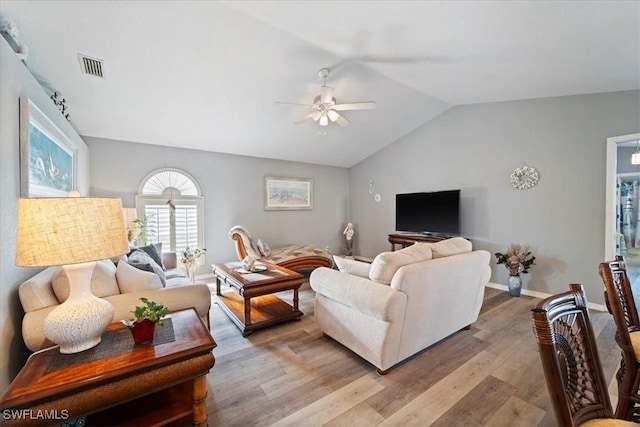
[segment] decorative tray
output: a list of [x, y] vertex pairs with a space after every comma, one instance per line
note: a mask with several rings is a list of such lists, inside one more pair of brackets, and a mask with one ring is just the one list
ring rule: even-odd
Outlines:
[[263, 272], [267, 270], [267, 267], [263, 265], [255, 265], [253, 270], [246, 270], [243, 266], [234, 268], [234, 271], [241, 274], [248, 274], [260, 272]]

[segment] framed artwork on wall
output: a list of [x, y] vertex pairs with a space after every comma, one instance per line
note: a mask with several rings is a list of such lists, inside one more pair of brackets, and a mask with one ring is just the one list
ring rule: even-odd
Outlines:
[[67, 196], [70, 191], [76, 188], [76, 154], [77, 148], [67, 136], [29, 99], [22, 96], [19, 100], [20, 144], [20, 191], [22, 197], [56, 197]]
[[264, 179], [265, 188], [264, 192], [265, 210], [309, 210], [313, 209], [313, 180], [300, 178], [266, 177]]

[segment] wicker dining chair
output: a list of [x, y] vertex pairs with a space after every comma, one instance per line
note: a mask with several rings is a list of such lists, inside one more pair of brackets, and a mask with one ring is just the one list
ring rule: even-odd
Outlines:
[[605, 285], [605, 300], [608, 311], [612, 314], [616, 327], [615, 339], [622, 352], [622, 358], [616, 376], [618, 384], [618, 402], [615, 413], [616, 417], [633, 421], [640, 421], [640, 322], [626, 268], [626, 264], [623, 257], [617, 256], [615, 261], [600, 263], [599, 272]]
[[592, 327], [590, 322], [584, 290], [581, 284], [570, 284], [570, 291], [551, 296], [540, 302], [532, 311], [533, 329], [537, 342], [552, 406], [558, 426], [566, 427], [579, 426], [632, 426], [636, 424], [626, 421], [612, 418], [613, 413]]

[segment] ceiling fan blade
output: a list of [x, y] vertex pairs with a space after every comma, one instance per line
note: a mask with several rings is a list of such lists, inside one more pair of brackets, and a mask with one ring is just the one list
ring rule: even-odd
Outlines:
[[311, 119], [315, 121], [318, 121], [322, 113], [318, 110], [315, 110], [310, 113], [306, 115], [301, 119], [298, 121], [294, 122], [294, 124], [301, 124], [307, 120], [307, 119]]
[[335, 121], [333, 122], [337, 123], [340, 127], [346, 127], [350, 125], [350, 122], [342, 116], [340, 114], [336, 113], [337, 116]]
[[357, 110], [367, 110], [376, 108], [376, 104], [373, 100], [369, 102], [359, 102], [355, 103], [337, 104], [332, 107], [334, 109], [338, 111]]
[[310, 104], [288, 103], [290, 102], [274, 102], [274, 104], [281, 105], [295, 106], [311, 108], [312, 107], [314, 107], [314, 105]]
[[333, 100], [334, 88], [329, 86], [325, 85], [321, 86], [321, 93], [320, 98], [322, 103], [328, 104], [329, 103]]

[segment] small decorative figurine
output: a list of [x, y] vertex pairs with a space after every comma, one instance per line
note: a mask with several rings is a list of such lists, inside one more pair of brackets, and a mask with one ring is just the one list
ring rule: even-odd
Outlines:
[[352, 223], [348, 223], [346, 227], [343, 232], [345, 236], [346, 240], [346, 256], [352, 256], [353, 252], [353, 237], [355, 233], [355, 231]]

